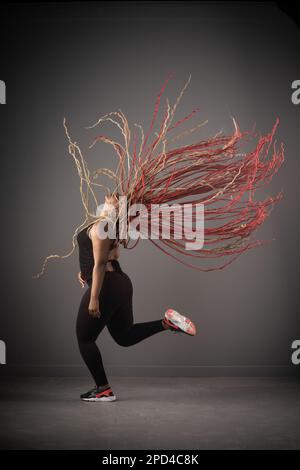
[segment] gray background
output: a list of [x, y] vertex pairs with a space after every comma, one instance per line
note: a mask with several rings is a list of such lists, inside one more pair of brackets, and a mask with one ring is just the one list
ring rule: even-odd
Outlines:
[[[98, 131], [84, 129], [102, 115], [121, 108], [134, 130], [133, 122], [141, 123], [146, 132], [151, 121], [155, 99], [169, 71], [175, 74], [164, 94], [173, 103], [191, 72], [192, 78], [174, 118], [180, 119], [196, 107], [201, 108], [197, 116], [179, 129], [185, 129], [205, 119], [210, 121], [196, 133], [199, 138], [209, 137], [223, 128], [224, 132], [232, 132], [231, 114], [235, 117], [243, 130], [251, 130], [253, 125], [262, 133], [269, 133], [278, 115], [280, 122], [275, 139], [285, 145], [285, 163], [270, 185], [258, 194], [275, 194], [283, 188], [284, 198], [257, 234], [259, 239], [276, 238], [271, 245], [247, 252], [226, 270], [208, 273], [190, 270], [162, 254], [145, 239], [131, 252], [122, 251], [120, 262], [134, 283], [134, 313], [136, 323], [159, 318], [167, 308], [172, 307], [193, 319], [199, 329], [196, 337], [159, 334], [129, 348], [118, 346], [104, 329], [98, 341], [108, 373], [151, 375], [260, 374], [297, 373], [300, 367], [291, 365], [291, 342], [300, 337], [298, 293], [299, 265], [299, 127], [300, 107], [291, 103], [291, 82], [300, 78], [300, 67], [298, 58], [299, 28], [273, 4], [217, 2], [199, 4], [184, 3], [155, 5], [150, 2], [103, 5], [87, 2], [83, 4], [2, 7], [1, 34], [2, 54], [0, 78], [6, 81], [8, 102], [0, 108], [1, 130], [0, 148], [1, 152], [2, 249], [0, 338], [7, 344], [7, 365], [0, 367], [0, 374], [88, 374], [80, 356], [75, 335], [75, 322], [79, 303], [83, 292], [77, 280], [78, 250], [65, 260], [50, 260], [45, 276], [35, 281], [30, 276], [39, 271], [45, 255], [52, 253], [66, 254], [71, 248], [71, 234], [84, 218], [76, 169], [69, 155], [62, 122], [66, 116], [72, 137], [78, 142], [91, 164], [114, 167], [116, 160], [112, 147], [102, 143], [89, 152], [86, 148]], [[113, 124], [106, 122], [100, 131], [121, 141], [120, 134]]]

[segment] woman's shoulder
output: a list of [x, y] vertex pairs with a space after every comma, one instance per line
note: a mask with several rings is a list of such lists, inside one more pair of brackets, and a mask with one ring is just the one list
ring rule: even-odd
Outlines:
[[[90, 239], [92, 240], [97, 234], [98, 221], [97, 221], [87, 228], [87, 234], [89, 238]], [[118, 236], [116, 237], [118, 238], [113, 238], [109, 239], [111, 240], [110, 250], [111, 250], [119, 246], [120, 242]]]

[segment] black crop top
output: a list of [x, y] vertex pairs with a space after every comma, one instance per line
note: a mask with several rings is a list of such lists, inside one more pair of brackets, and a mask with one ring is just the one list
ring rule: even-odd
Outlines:
[[[93, 248], [92, 241], [89, 237], [87, 232], [90, 226], [86, 227], [77, 234], [77, 239], [79, 251], [79, 262], [81, 274], [82, 278], [88, 282], [92, 279], [92, 273], [94, 265]], [[110, 250], [117, 246], [118, 242], [118, 237], [114, 240], [112, 240], [112, 244]]]

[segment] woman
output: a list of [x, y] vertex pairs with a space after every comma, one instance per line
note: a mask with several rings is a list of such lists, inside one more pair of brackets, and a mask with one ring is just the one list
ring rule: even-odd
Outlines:
[[[88, 288], [83, 295], [79, 308], [76, 325], [76, 332], [80, 352], [95, 382], [95, 386], [90, 390], [80, 396], [83, 401], [114, 401], [116, 398], [108, 381], [103, 364], [101, 354], [96, 344], [96, 339], [106, 325], [114, 340], [120, 345], [127, 346], [133, 345], [157, 333], [168, 329], [173, 332], [178, 333], [182, 332], [191, 335], [196, 335], [196, 327], [192, 321], [175, 311], [170, 309], [165, 312], [164, 318], [141, 323], [134, 323], [133, 319], [132, 304], [133, 287], [129, 276], [123, 272], [118, 261], [119, 255], [119, 246], [120, 242], [118, 236], [113, 240], [107, 238], [101, 240], [97, 233], [97, 222], [80, 231], [77, 236], [79, 251], [80, 271], [77, 276], [83, 288], [87, 284]], [[112, 204], [117, 212], [118, 197], [109, 195], [105, 199], [106, 204]]]

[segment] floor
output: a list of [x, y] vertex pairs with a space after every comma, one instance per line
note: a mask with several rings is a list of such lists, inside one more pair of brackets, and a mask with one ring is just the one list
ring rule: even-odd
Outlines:
[[118, 400], [114, 402], [86, 403], [79, 400], [79, 395], [94, 385], [85, 377], [63, 378], [26, 378], [0, 377], [0, 449], [7, 449], [197, 449], [300, 449], [300, 380], [296, 378], [232, 377], [207, 378], [171, 377], [166, 378], [156, 377], [111, 377], [110, 383]]

